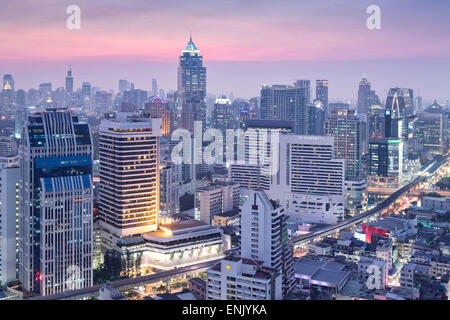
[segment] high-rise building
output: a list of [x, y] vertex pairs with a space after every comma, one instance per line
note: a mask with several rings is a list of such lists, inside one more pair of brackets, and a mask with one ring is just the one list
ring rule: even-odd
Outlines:
[[189, 43], [182, 51], [182, 55], [180, 56], [178, 72], [178, 95], [179, 103], [181, 106], [181, 124], [182, 128], [192, 131], [194, 130], [194, 121], [202, 121], [203, 129], [204, 130], [206, 126], [206, 105], [205, 101], [206, 95], [206, 69], [203, 65], [203, 58], [200, 54], [200, 51], [194, 43], [191, 36]]
[[6, 107], [10, 107], [14, 102], [15, 94], [15, 83], [13, 77], [9, 74], [5, 74], [3, 78], [2, 95], [2, 105]]
[[142, 109], [144, 107], [144, 103], [147, 101], [148, 97], [148, 92], [144, 90], [137, 89], [134, 89], [126, 91], [123, 94], [123, 98], [122, 102], [128, 103], [131, 104], [138, 109]]
[[171, 134], [173, 130], [173, 123], [175, 115], [173, 110], [169, 106], [163, 97], [153, 96], [144, 105], [143, 115], [147, 117], [154, 118], [158, 118], [162, 119], [162, 136], [168, 138]]
[[272, 120], [295, 120], [295, 134], [304, 134], [306, 125], [306, 109], [310, 102], [310, 80], [298, 80], [292, 86], [284, 85], [274, 85], [272, 86], [264, 85], [261, 90], [261, 101], [260, 103], [261, 119]]
[[288, 215], [297, 222], [334, 224], [342, 220], [344, 215], [345, 201], [344, 187], [345, 169], [345, 161], [341, 159], [335, 159], [333, 150], [334, 146], [334, 139], [330, 136], [302, 136], [287, 134], [281, 134], [280, 139], [280, 148], [278, 154], [278, 159], [272, 159], [271, 162], [277, 162], [279, 167], [277, 171], [272, 169], [271, 184], [268, 194], [269, 198], [278, 202], [285, 207]]
[[65, 81], [66, 84], [65, 89], [68, 94], [74, 93], [73, 92], [74, 84], [74, 80], [72, 74], [72, 69], [70, 68], [67, 73], [67, 75]]
[[412, 89], [400, 88], [396, 87], [390, 89], [386, 100], [386, 112], [388, 109], [391, 113], [393, 131], [393, 137], [397, 137], [394, 133], [396, 133], [398, 128], [400, 134], [398, 137], [400, 137], [407, 141], [409, 136], [409, 124], [411, 121], [411, 117], [415, 114], [414, 105], [414, 95]]
[[112, 110], [112, 98], [111, 94], [105, 91], [97, 91], [95, 94], [94, 107], [94, 111], [98, 114], [103, 114]]
[[85, 111], [87, 112], [91, 112], [92, 110], [91, 91], [91, 84], [88, 82], [83, 82], [82, 86], [81, 95], [82, 103]]
[[316, 80], [316, 100], [318, 100], [322, 102], [323, 110], [324, 108], [325, 116], [327, 117], [329, 113], [328, 104], [328, 80]]
[[160, 166], [160, 212], [159, 210], [161, 216], [175, 214], [180, 212], [180, 201], [179, 188], [180, 182], [179, 177], [178, 170], [177, 166], [171, 163], [162, 163]]
[[212, 185], [196, 189], [195, 204], [195, 218], [211, 225], [214, 215], [236, 210], [239, 208], [239, 201], [240, 187], [238, 183], [224, 182], [218, 182]]
[[382, 106], [378, 105], [374, 105], [369, 107], [369, 111], [367, 116], [368, 124], [368, 136], [369, 140], [371, 139], [384, 137], [385, 135], [385, 110]]
[[354, 110], [342, 109], [334, 109], [331, 113], [327, 125], [327, 134], [334, 138], [334, 155], [336, 159], [345, 159], [346, 169], [345, 171], [347, 180], [352, 180], [359, 178], [361, 171], [361, 133], [360, 122], [356, 115]]
[[0, 155], [0, 245], [0, 285], [3, 286], [10, 282], [18, 279], [19, 226], [19, 204], [20, 176], [19, 159], [17, 155], [11, 156], [8, 152], [9, 156]]
[[44, 296], [92, 286], [93, 282], [93, 195], [92, 172], [92, 141], [89, 125], [78, 121], [78, 117], [74, 116], [65, 109], [48, 109], [46, 112], [29, 115], [23, 131], [20, 149], [20, 227], [19, 278], [25, 291], [38, 293]]
[[403, 171], [403, 143], [401, 139], [383, 138], [371, 140], [369, 144], [369, 175], [374, 178], [380, 178], [378, 177], [388, 178], [390, 182], [401, 183]]
[[447, 143], [447, 129], [448, 115], [444, 112], [444, 108], [435, 101], [435, 102], [426, 109], [418, 118], [414, 123], [414, 127], [413, 136], [416, 143], [418, 143], [418, 150], [425, 152], [429, 152], [436, 155], [442, 154]]
[[152, 81], [152, 96], [158, 96], [159, 92], [158, 93], [158, 88], [157, 79], [153, 78]]
[[237, 120], [235, 116], [234, 105], [224, 96], [220, 96], [215, 102], [212, 112], [212, 128], [221, 130], [224, 137], [227, 129], [237, 129]]
[[319, 100], [315, 100], [312, 104], [308, 105], [306, 111], [306, 122], [305, 135], [311, 135], [319, 136], [325, 134], [325, 125], [326, 111], [324, 104]]
[[161, 134], [161, 119], [157, 118], [150, 119], [140, 118], [133, 114], [125, 113], [117, 113], [115, 121], [102, 121], [99, 129], [100, 171], [99, 214], [100, 223], [109, 233], [118, 238], [139, 234], [156, 230], [158, 226], [160, 181], [159, 176], [159, 141]]
[[269, 199], [264, 191], [260, 190], [250, 190], [246, 189], [242, 193], [245, 199], [240, 209], [240, 218], [241, 216], [240, 230], [241, 238], [240, 255], [245, 258], [263, 261], [265, 266], [272, 267], [279, 271], [282, 275], [283, 283], [283, 296], [287, 295], [294, 285], [293, 250], [287, 234], [286, 223], [287, 216], [284, 207]]
[[126, 91], [130, 90], [130, 82], [127, 80], [121, 79], [123, 80], [119, 80], [119, 93], [122, 94]]
[[374, 93], [376, 92], [371, 89], [371, 84], [367, 79], [365, 75], [364, 75], [361, 81], [360, 81], [358, 93], [357, 112], [358, 115], [364, 115], [368, 113], [368, 108], [373, 105], [379, 105], [380, 103], [378, 96]]

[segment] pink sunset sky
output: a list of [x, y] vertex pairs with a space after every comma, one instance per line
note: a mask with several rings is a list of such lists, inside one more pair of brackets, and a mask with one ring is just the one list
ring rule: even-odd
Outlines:
[[[192, 0], [188, 1], [110, 0], [38, 0], [17, 0], [4, 3], [0, 12], [0, 74], [11, 73], [15, 79], [17, 88], [37, 87], [41, 82], [51, 81], [55, 87], [62, 86], [67, 66], [72, 65], [77, 88], [84, 80], [106, 89], [117, 89], [118, 80], [124, 78], [134, 82], [138, 88], [151, 89], [151, 78], [157, 78], [161, 89], [176, 89], [176, 70], [181, 49], [186, 45], [192, 30], [194, 41], [201, 50], [208, 72], [208, 92], [215, 94], [234, 92], [234, 96], [250, 97], [259, 95], [260, 86], [264, 83], [291, 83], [297, 79], [330, 79], [330, 98], [354, 98], [359, 80], [365, 72], [383, 100], [385, 89], [396, 85], [418, 89], [427, 98], [450, 98], [450, 18], [450, 2], [443, 0], [371, 0], [271, 0]], [[381, 7], [382, 29], [371, 31], [366, 28], [366, 7], [375, 3]], [[81, 30], [66, 29], [67, 7], [76, 4], [81, 8]]]

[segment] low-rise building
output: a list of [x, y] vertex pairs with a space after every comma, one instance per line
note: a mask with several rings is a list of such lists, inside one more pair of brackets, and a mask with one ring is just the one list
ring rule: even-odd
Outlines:
[[282, 299], [282, 275], [275, 268], [265, 267], [262, 261], [248, 259], [237, 256], [229, 256], [218, 263], [207, 271], [207, 300], [278, 300]]

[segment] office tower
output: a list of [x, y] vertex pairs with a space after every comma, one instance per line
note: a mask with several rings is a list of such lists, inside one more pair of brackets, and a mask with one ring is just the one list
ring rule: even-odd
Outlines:
[[92, 238], [93, 226], [92, 143], [89, 125], [81, 122], [66, 109], [48, 109], [47, 111], [28, 116], [28, 120], [24, 128], [20, 149], [20, 242], [19, 277], [25, 291], [39, 293], [43, 296], [93, 286]]
[[344, 191], [345, 163], [344, 159], [335, 159], [333, 155], [334, 138], [330, 136], [302, 136], [287, 134], [281, 134], [280, 139], [280, 147], [277, 159], [270, 160], [279, 164], [279, 170], [274, 172], [271, 181], [270, 189], [268, 193], [269, 198], [278, 202], [285, 207], [288, 215], [296, 222], [335, 224], [343, 219], [345, 199]]
[[411, 117], [414, 116], [414, 95], [412, 89], [400, 88], [396, 87], [390, 89], [386, 100], [386, 110], [390, 110], [391, 114], [392, 121], [393, 130], [393, 137], [397, 137], [395, 133], [397, 132], [397, 126], [399, 131], [398, 131], [401, 135], [397, 136], [402, 138], [406, 141], [408, 140], [409, 132], [409, 124], [411, 121]]
[[328, 80], [316, 80], [316, 100], [322, 101], [322, 105], [325, 113], [325, 117], [327, 117], [329, 113], [328, 104]]
[[237, 129], [237, 122], [235, 114], [234, 106], [226, 96], [220, 96], [215, 102], [212, 112], [212, 128], [217, 129], [221, 131], [223, 136], [225, 137], [227, 129]]
[[16, 93], [16, 102], [17, 106], [22, 107], [24, 107], [26, 104], [26, 94], [24, 90], [23, 89], [19, 89]]
[[369, 111], [367, 116], [368, 124], [368, 136], [369, 140], [371, 139], [384, 137], [385, 135], [385, 110], [382, 106], [378, 105], [374, 105], [369, 107]]
[[238, 210], [239, 206], [239, 198], [240, 188], [239, 184], [230, 182], [218, 182], [212, 185], [196, 189], [195, 204], [195, 218], [211, 225], [214, 215], [220, 214], [234, 210]]
[[241, 222], [240, 225], [241, 236], [240, 255], [245, 258], [263, 261], [265, 266], [274, 268], [282, 274], [283, 284], [283, 296], [287, 295], [294, 285], [293, 252], [292, 246], [289, 242], [289, 238], [287, 234], [286, 221], [287, 217], [284, 207], [273, 201], [268, 198], [265, 192], [261, 190], [257, 191], [248, 189], [243, 191], [244, 202], [240, 209]]
[[416, 104], [415, 102], [416, 108], [416, 113], [419, 113], [423, 111], [422, 108], [423, 110], [423, 97], [421, 96], [417, 96], [416, 99]]
[[127, 80], [119, 80], [119, 93], [122, 94], [126, 91], [130, 90], [130, 82]]
[[334, 137], [334, 155], [336, 159], [345, 159], [346, 169], [345, 171], [347, 180], [353, 180], [358, 179], [361, 173], [361, 135], [360, 122], [356, 115], [354, 110], [342, 109], [334, 109], [331, 113], [327, 125], [327, 135]]
[[73, 92], [74, 84], [74, 80], [72, 74], [72, 69], [70, 68], [67, 73], [67, 75], [65, 81], [66, 84], [65, 89], [68, 94], [74, 93]]
[[292, 86], [284, 85], [274, 85], [272, 86], [264, 85], [261, 91], [261, 101], [260, 103], [261, 119], [272, 120], [295, 120], [295, 134], [305, 134], [306, 109], [310, 102], [310, 80], [298, 80]]
[[91, 84], [88, 82], [83, 82], [82, 87], [81, 96], [82, 102], [84, 109], [85, 112], [91, 112], [92, 110], [91, 91]]
[[94, 108], [94, 112], [100, 115], [111, 111], [112, 109], [112, 98], [111, 94], [105, 91], [97, 91], [96, 93], [95, 91]]
[[160, 89], [159, 92], [159, 96], [165, 98], [165, 93], [164, 89]]
[[282, 275], [276, 269], [264, 266], [264, 262], [236, 256], [228, 256], [207, 271], [206, 292], [207, 300], [281, 300], [283, 296], [282, 293]]
[[162, 119], [162, 136], [168, 138], [169, 138], [173, 130], [173, 123], [175, 115], [173, 110], [169, 106], [163, 97], [154, 96], [149, 99], [149, 101], [144, 104], [144, 108], [142, 112], [145, 117], [158, 118]]
[[325, 108], [321, 100], [315, 100], [314, 103], [308, 105], [306, 111], [306, 122], [305, 135], [312, 135], [319, 136], [325, 134], [325, 123], [326, 113]]
[[358, 95], [357, 110], [357, 114], [359, 115], [363, 115], [367, 114], [369, 106], [375, 105], [379, 105], [380, 103], [378, 96], [375, 93], [375, 91], [371, 90], [371, 84], [367, 79], [365, 75], [364, 75], [359, 85]]
[[[252, 119], [245, 122], [244, 152], [244, 161], [232, 163], [229, 169], [229, 178], [243, 187], [253, 189], [258, 189], [269, 190], [272, 177], [271, 170], [279, 170], [276, 168], [272, 169], [271, 152], [271, 143], [272, 137], [281, 134], [292, 134], [295, 129], [295, 122], [284, 120], [270, 120]], [[238, 148], [237, 152], [239, 157], [241, 152]], [[280, 142], [275, 141], [276, 145]], [[241, 160], [239, 158], [234, 160]]]
[[179, 189], [180, 181], [177, 166], [169, 162], [161, 163], [159, 172], [160, 176], [160, 212], [159, 210], [161, 216], [175, 214], [180, 212], [180, 200]]
[[52, 91], [52, 84], [50, 83], [43, 83], [39, 85], [39, 103], [45, 103], [51, 97]]
[[194, 129], [194, 121], [202, 121], [203, 129], [204, 131], [206, 127], [206, 105], [205, 101], [206, 95], [206, 69], [203, 65], [203, 58], [200, 54], [200, 51], [194, 43], [191, 36], [189, 43], [182, 51], [182, 55], [180, 57], [178, 71], [178, 97], [181, 108], [181, 127], [192, 132]]
[[19, 165], [19, 158], [16, 151], [12, 157], [11, 152], [2, 152], [0, 159], [0, 249], [0, 286], [4, 286], [8, 283], [18, 279], [18, 262], [19, 240], [19, 201], [21, 200], [19, 197], [20, 170]]
[[400, 88], [396, 87], [390, 89], [386, 100], [386, 109], [391, 110], [394, 118], [399, 118], [408, 117], [414, 115], [414, 95], [412, 89]]
[[426, 109], [418, 118], [414, 123], [414, 127], [413, 136], [416, 143], [418, 143], [418, 149], [422, 152], [429, 152], [435, 155], [442, 154], [444, 150], [444, 147], [447, 141], [447, 129], [448, 115], [444, 112], [444, 108], [435, 101], [435, 102]]
[[6, 107], [10, 107], [14, 102], [15, 87], [15, 83], [13, 77], [9, 74], [5, 74], [3, 78], [2, 95], [2, 105]]
[[397, 183], [401, 183], [403, 170], [403, 143], [401, 139], [383, 138], [371, 140], [369, 144], [369, 175], [375, 178], [382, 177], [391, 179], [387, 180]]
[[16, 141], [14, 138], [6, 137], [2, 136], [4, 137], [0, 137], [0, 157], [7, 157], [16, 156], [18, 153], [18, 146]]
[[148, 92], [144, 90], [137, 89], [133, 89], [124, 92], [122, 102], [129, 103], [136, 107], [136, 108], [140, 110], [144, 107], [144, 104], [148, 98]]
[[26, 100], [27, 105], [32, 106], [36, 106], [39, 104], [40, 100], [40, 94], [39, 90], [33, 89], [29, 89], [27, 93]]
[[158, 96], [158, 86], [157, 81], [154, 77], [152, 80], [152, 96]]
[[133, 114], [117, 113], [115, 121], [102, 121], [99, 128], [100, 170], [99, 213], [100, 224], [113, 235], [120, 238], [156, 230], [158, 226], [160, 182], [159, 175], [159, 138], [161, 134], [161, 119], [156, 118], [152, 119], [139, 118]]

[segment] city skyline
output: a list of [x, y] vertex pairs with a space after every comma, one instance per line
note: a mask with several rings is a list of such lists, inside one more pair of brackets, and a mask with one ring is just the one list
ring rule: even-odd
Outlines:
[[[25, 1], [5, 4], [1, 15], [3, 32], [0, 37], [9, 45], [0, 50], [0, 70], [15, 77], [18, 88], [28, 89], [49, 80], [57, 87], [64, 85], [64, 75], [69, 65], [73, 66], [75, 88], [80, 88], [83, 81], [89, 81], [96, 86], [117, 91], [117, 80], [126, 78], [135, 83], [137, 88], [152, 90], [152, 78], [157, 78], [159, 86], [167, 90], [176, 89], [176, 76], [177, 60], [181, 50], [188, 41], [190, 31], [205, 60], [205, 65], [208, 69], [208, 94], [233, 93], [235, 97], [249, 98], [259, 95], [262, 84], [287, 84], [299, 79], [328, 79], [330, 83], [330, 99], [355, 99], [359, 80], [365, 73], [382, 100], [390, 87], [406, 87], [418, 90], [425, 99], [450, 99], [446, 91], [445, 75], [450, 73], [450, 49], [442, 31], [450, 27], [444, 11], [450, 4], [443, 2], [403, 1], [378, 1], [382, 16], [382, 29], [369, 31], [366, 26], [368, 0], [342, 4], [335, 1], [322, 1], [318, 3], [283, 1], [275, 8], [265, 1], [242, 3], [231, 1], [224, 4], [195, 1], [188, 5], [157, 2], [150, 4], [136, 0], [133, 6], [127, 6], [118, 1], [110, 1], [107, 8], [101, 0], [95, 4], [78, 0], [81, 11], [81, 30], [67, 30], [66, 25], [66, 9], [71, 3], [67, 1], [46, 6]], [[45, 33], [45, 42], [40, 36]]]

